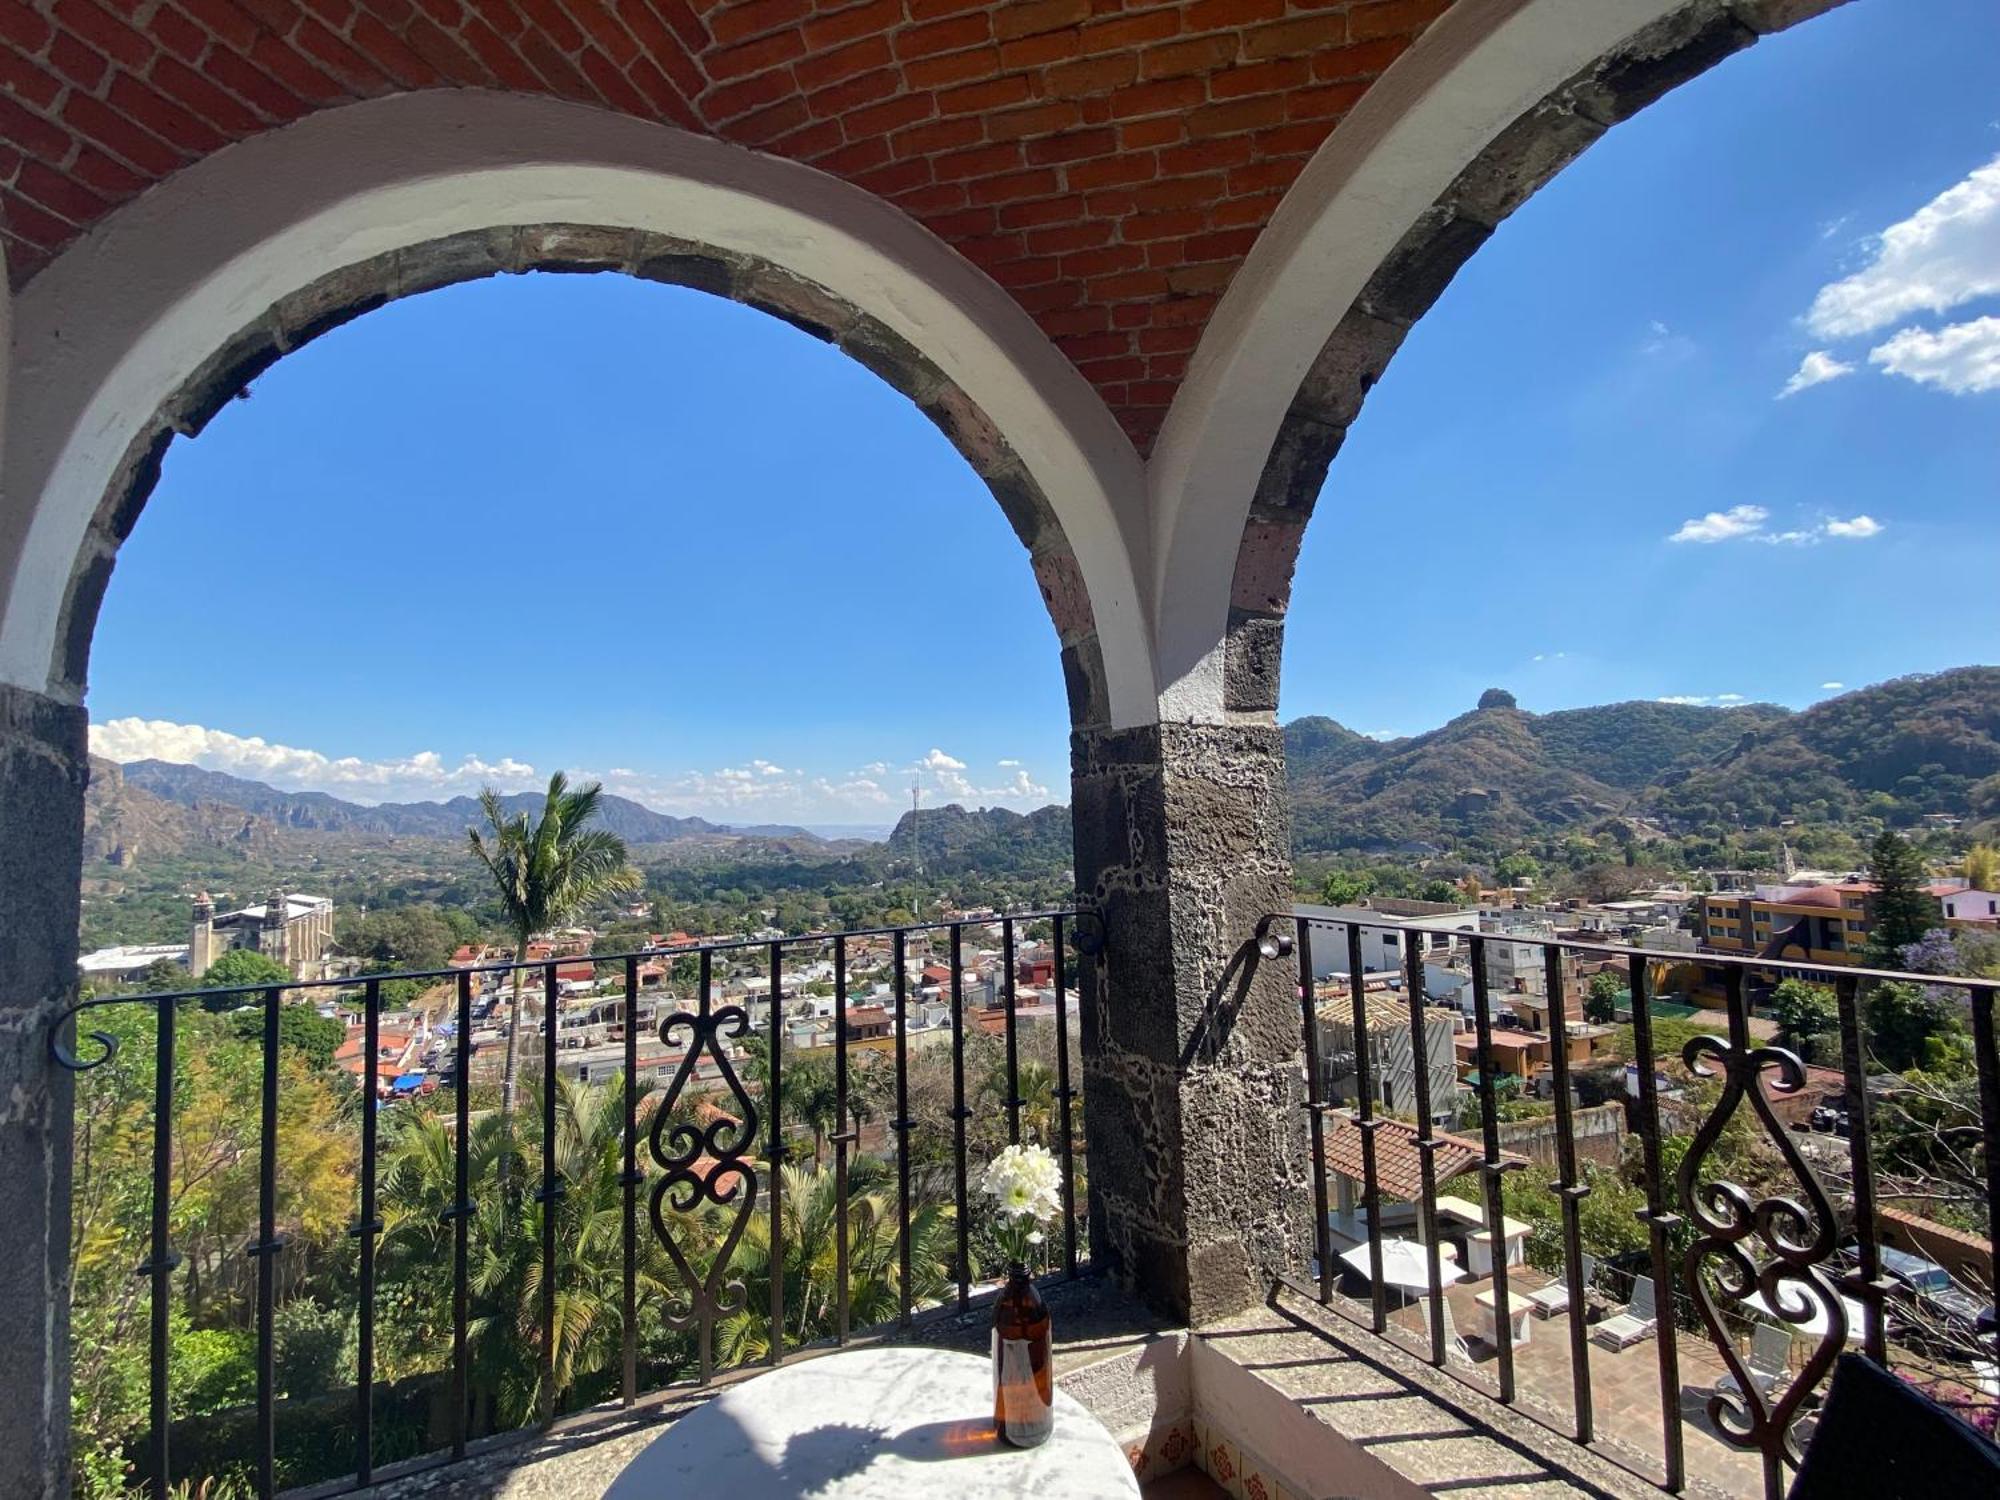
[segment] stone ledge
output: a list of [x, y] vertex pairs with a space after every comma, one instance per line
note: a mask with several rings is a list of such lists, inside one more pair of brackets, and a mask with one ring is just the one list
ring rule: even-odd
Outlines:
[[[1583, 1449], [1517, 1409], [1512, 1409], [1304, 1297], [1280, 1287], [1267, 1306], [1195, 1330], [1197, 1404], [1216, 1383], [1206, 1373], [1219, 1358], [1256, 1379], [1266, 1392], [1311, 1417], [1386, 1472], [1353, 1494], [1406, 1499], [1439, 1488], [1496, 1497], [1593, 1497], [1597, 1500], [1658, 1500], [1663, 1492], [1623, 1465], [1646, 1468], [1658, 1460], [1606, 1440]], [[1723, 1492], [1691, 1477], [1682, 1493], [1700, 1500], [1728, 1500]], [[1351, 1483], [1357, 1471], [1342, 1463]]]

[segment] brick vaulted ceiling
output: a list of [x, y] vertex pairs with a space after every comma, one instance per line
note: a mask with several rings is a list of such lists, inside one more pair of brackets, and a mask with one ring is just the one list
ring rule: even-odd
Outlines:
[[1212, 307], [1305, 161], [1370, 85], [1451, 0], [1174, 0], [241, 0], [0, 0], [0, 227], [17, 287], [117, 203], [225, 144], [345, 102], [418, 89], [471, 86], [550, 95], [673, 124], [810, 164], [883, 196], [929, 226], [1008, 289], [1099, 390], [1142, 450], [1149, 448]]

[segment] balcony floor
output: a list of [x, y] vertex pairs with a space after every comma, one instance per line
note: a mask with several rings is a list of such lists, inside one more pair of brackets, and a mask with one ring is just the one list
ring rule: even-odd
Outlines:
[[[422, 1496], [429, 1500], [598, 1500], [615, 1476], [672, 1422], [733, 1381], [755, 1377], [762, 1366], [721, 1378], [706, 1389], [681, 1388], [645, 1400], [629, 1411], [608, 1405], [562, 1419], [546, 1433], [493, 1441], [463, 1464], [423, 1469], [388, 1481], [372, 1493], [379, 1500]], [[1054, 1321], [1057, 1376], [1140, 1348], [1168, 1327], [1106, 1279], [1087, 1276], [1044, 1290]], [[988, 1346], [991, 1313], [976, 1300], [970, 1314], [925, 1322], [894, 1340], [979, 1352]], [[1217, 1492], [1198, 1489], [1162, 1493], [1190, 1497]]]
[[[1516, 1350], [1518, 1405], [1512, 1410], [1420, 1357], [1423, 1321], [1413, 1306], [1394, 1319], [1409, 1330], [1403, 1339], [1389, 1342], [1304, 1296], [1282, 1288], [1266, 1306], [1196, 1332], [1197, 1339], [1390, 1471], [1378, 1477], [1381, 1492], [1477, 1493], [1493, 1500], [1545, 1500], [1581, 1496], [1658, 1500], [1661, 1491], [1638, 1476], [1660, 1471], [1657, 1356], [1650, 1341], [1618, 1353], [1590, 1347], [1598, 1441], [1587, 1450], [1567, 1440], [1570, 1386], [1568, 1336], [1563, 1319], [1535, 1323], [1530, 1346]], [[1685, 1494], [1712, 1500], [1757, 1493], [1762, 1470], [1754, 1457], [1727, 1448], [1696, 1425], [1688, 1383], [1704, 1376], [1683, 1339], [1682, 1371], [1689, 1479]], [[1492, 1381], [1491, 1357], [1465, 1371], [1476, 1381]], [[1365, 1471], [1354, 1491], [1369, 1494]], [[1472, 1325], [1465, 1313], [1458, 1314], [1461, 1333]]]

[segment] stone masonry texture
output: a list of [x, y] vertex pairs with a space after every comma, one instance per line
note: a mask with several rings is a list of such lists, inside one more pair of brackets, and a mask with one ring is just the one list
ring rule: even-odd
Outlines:
[[1264, 1296], [1271, 1274], [1296, 1261], [1307, 1227], [1301, 1027], [1291, 961], [1260, 962], [1253, 941], [1260, 918], [1289, 904], [1291, 875], [1281, 740], [1274, 728], [1169, 724], [1132, 730], [1081, 732], [1073, 738], [1073, 807], [1079, 899], [1104, 919], [1104, 949], [1082, 973], [1082, 1009], [1092, 1253], [1163, 1314], [1197, 1322], [1234, 1311]]
[[83, 710], [17, 689], [0, 686], [0, 1266], [0, 1401], [0, 1496], [67, 1494], [69, 1398], [67, 1340], [71, 1079], [47, 1059], [49, 1023], [75, 992], [78, 918], [77, 872], [81, 864], [84, 790], [88, 771]]

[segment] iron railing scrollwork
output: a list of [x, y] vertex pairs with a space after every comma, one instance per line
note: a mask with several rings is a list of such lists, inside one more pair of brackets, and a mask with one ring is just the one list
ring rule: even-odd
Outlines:
[[[830, 1343], [852, 1337], [850, 1172], [863, 1144], [851, 1053], [874, 1049], [892, 1075], [893, 1117], [880, 1122], [894, 1167], [896, 1321], [905, 1324], [967, 1309], [979, 1276], [968, 1231], [978, 1206], [969, 1200], [968, 1127], [983, 1116], [968, 1103], [965, 935], [998, 934], [1005, 1071], [983, 1122], [1018, 1140], [1026, 1128], [1017, 939], [1027, 923], [1048, 923], [1053, 954], [1054, 1084], [1047, 1132], [1059, 1163], [1065, 1219], [1058, 1272], [1080, 1274], [1076, 1221], [1078, 1065], [1069, 1032], [1072, 964], [1103, 952], [1103, 923], [1091, 912], [1052, 909], [847, 932], [739, 939], [591, 956], [593, 965], [622, 972], [618, 1189], [620, 1270], [615, 1303], [622, 1326], [612, 1367], [619, 1399], [628, 1406], [642, 1395], [641, 1314], [693, 1339], [699, 1381], [715, 1375], [717, 1325], [752, 1310], [736, 1254], [760, 1205], [770, 1213], [769, 1359], [796, 1353], [786, 1329], [784, 1173], [789, 1123], [779, 1107], [786, 1069], [800, 1051], [780, 1011], [790, 955], [830, 958], [835, 1129], [830, 1132], [836, 1294]], [[355, 979], [78, 999], [55, 1015], [46, 1043], [52, 1064], [82, 1076], [106, 1067], [120, 1052], [116, 1031], [75, 1029], [85, 1013], [111, 1006], [141, 1007], [155, 1016], [150, 1132], [151, 1188], [140, 1275], [149, 1282], [148, 1427], [136, 1453], [138, 1477], [154, 1497], [173, 1493], [171, 1341], [178, 1272], [185, 1262], [171, 1215], [177, 1139], [176, 1069], [188, 1035], [178, 1010], [188, 1000], [258, 1009], [258, 1137], [252, 1236], [239, 1252], [255, 1264], [251, 1301], [256, 1417], [246, 1471], [266, 1500], [280, 1485], [276, 1317], [281, 1257], [290, 1245], [279, 1191], [280, 1009], [291, 998], [353, 992]], [[382, 1060], [383, 986], [396, 979], [449, 987], [451, 1181], [431, 1214], [449, 1235], [449, 1368], [440, 1372], [450, 1408], [446, 1449], [385, 1465], [378, 1430], [377, 1308], [386, 1224], [377, 1163], [389, 1117], [375, 1087], [360, 1087], [355, 1213], [357, 1334], [349, 1488], [466, 1457], [475, 1436], [473, 1218], [471, 1079], [476, 990], [523, 971], [542, 1007], [539, 1056], [545, 1081], [559, 1074], [562, 959], [537, 958], [362, 979], [359, 1077], [373, 1083]], [[540, 1251], [533, 1416], [544, 1423], [555, 1413], [564, 1279], [576, 1273], [562, 1209], [571, 1192], [556, 1088], [541, 1088], [539, 1172], [514, 1187]], [[943, 1120], [914, 1119], [909, 1074], [919, 1019], [910, 964], [942, 943], [953, 968], [948, 986], [953, 1108]], [[956, 1292], [935, 1309], [913, 1299], [912, 1222], [919, 1198], [948, 1192], [957, 1228], [948, 1271]], [[737, 1050], [754, 1036], [748, 1005], [718, 1000], [717, 959], [764, 963], [769, 1005], [764, 1078], [745, 1080]], [[850, 981], [856, 950], [891, 953], [893, 1036], [870, 1039], [853, 1036]], [[640, 1019], [642, 964], [696, 959], [695, 992], [650, 1025]], [[913, 1134], [949, 1127], [952, 1169], [911, 1167]], [[667, 1266], [644, 1273], [640, 1199]], [[721, 1235], [695, 1237], [684, 1215], [722, 1215]], [[656, 1035], [664, 1053], [650, 1059], [640, 1049], [642, 1031]], [[648, 1307], [640, 1295], [657, 1277], [666, 1295]], [[663, 1086], [644, 1079], [651, 1064], [672, 1069]], [[312, 1475], [320, 1491], [341, 1487], [340, 1476]], [[691, 1119], [687, 1106], [700, 1099], [708, 1112]]]
[[[1445, 1346], [1436, 1157], [1444, 1132], [1430, 1098], [1428, 1041], [1442, 1025], [1460, 1034], [1454, 1050], [1479, 1114], [1478, 1171], [1485, 1189], [1479, 1228], [1491, 1253], [1494, 1396], [1512, 1406], [1521, 1394], [1506, 1231], [1504, 1176], [1529, 1164], [1501, 1150], [1492, 955], [1504, 942], [1517, 975], [1533, 953], [1534, 1004], [1546, 1015], [1545, 1055], [1552, 1133], [1544, 1163], [1553, 1204], [1542, 1231], [1553, 1279], [1539, 1305], [1567, 1316], [1570, 1437], [1586, 1445], [1608, 1436], [1630, 1443], [1629, 1411], [1613, 1412], [1628, 1430], [1607, 1435], [1595, 1409], [1583, 1223], [1593, 1175], [1580, 1158], [1571, 1045], [1607, 1033], [1575, 1018], [1584, 958], [1627, 976], [1632, 1038], [1622, 1099], [1637, 1146], [1646, 1248], [1620, 1256], [1622, 1277], [1649, 1272], [1658, 1298], [1649, 1337], [1659, 1369], [1659, 1470], [1644, 1477], [1676, 1494], [1689, 1484], [1687, 1398], [1725, 1450], [1749, 1450], [1762, 1463], [1762, 1492], [1776, 1500], [1800, 1457], [1809, 1414], [1842, 1348], [1855, 1341], [1872, 1360], [1888, 1363], [1888, 1302], [1898, 1285], [1883, 1275], [1863, 987], [1894, 980], [1944, 986], [1969, 1000], [1988, 1226], [2000, 1205], [2000, 1072], [1991, 981], [1852, 969], [1834, 972], [1772, 957], [1653, 951], [1616, 941], [1536, 936], [1304, 909], [1265, 917], [1252, 934], [1260, 962], [1297, 961], [1313, 1183], [1315, 1276], [1289, 1284], [1345, 1317], [1365, 1316], [1337, 1286], [1365, 1242], [1366, 1322], [1376, 1334], [1418, 1340], [1412, 1351], [1485, 1388]], [[1833, 1174], [1843, 1208], [1775, 1106], [1800, 1091], [1809, 1076], [1799, 1055], [1752, 1035], [1749, 981], [1772, 985], [1789, 976], [1832, 987], [1837, 1008], [1846, 1164]], [[1664, 1149], [1668, 1083], [1658, 1070], [1651, 987], [1658, 964], [1701, 964], [1721, 990], [1718, 1031], [1685, 1041], [1679, 1057], [1694, 1079], [1717, 1085], [1712, 1103], [1673, 1089], [1690, 1134], [1684, 1154], [1670, 1167]], [[1429, 1284], [1410, 1293], [1427, 1311], [1420, 1331], [1390, 1317], [1385, 1279], [1384, 1128], [1397, 1131], [1398, 1167], [1416, 1190], [1401, 1212], [1414, 1226]], [[1429, 943], [1464, 944], [1470, 1005], [1462, 1025], [1429, 999]], [[1781, 1327], [1803, 1351], [1784, 1372], [1754, 1368], [1737, 1347], [1751, 1313]], [[1774, 1174], [1754, 1191], [1724, 1175], [1724, 1138], [1744, 1126]], [[1358, 1170], [1362, 1224], [1328, 1213], [1329, 1179]], [[1364, 931], [1400, 933], [1397, 963], [1371, 974], [1364, 962]], [[1371, 990], [1396, 989], [1409, 1007], [1408, 1025], [1370, 1024]], [[1536, 1406], [1553, 1426], [1561, 1409], [1546, 1361]], [[1407, 1126], [1388, 1117], [1383, 1066], [1395, 1068], [1396, 1102], [1416, 1116]], [[1329, 1007], [1354, 1041], [1329, 1043], [1319, 1032]], [[1690, 1350], [1681, 1343], [1680, 1313], [1705, 1336]], [[1333, 1168], [1336, 1131], [1357, 1138]], [[1333, 999], [1319, 999], [1320, 972], [1339, 981]], [[1345, 952], [1322, 971], [1314, 950]], [[1708, 1357], [1691, 1390], [1682, 1381]], [[1334, 1245], [1334, 1225], [1354, 1249]]]

